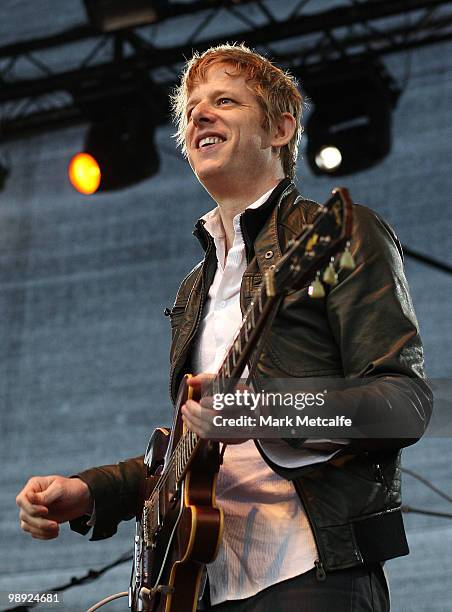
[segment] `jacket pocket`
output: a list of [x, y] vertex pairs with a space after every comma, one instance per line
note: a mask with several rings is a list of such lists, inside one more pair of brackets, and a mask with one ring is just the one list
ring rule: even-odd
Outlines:
[[172, 339], [171, 343], [170, 354], [170, 361], [173, 365], [175, 354], [179, 345], [179, 340], [180, 332], [182, 328], [185, 317], [187, 302], [182, 304], [176, 303], [171, 310], [169, 315], [170, 319]]
[[181, 304], [175, 304], [171, 310], [169, 314], [171, 326], [173, 332], [179, 325], [185, 312], [186, 307], [186, 303]]

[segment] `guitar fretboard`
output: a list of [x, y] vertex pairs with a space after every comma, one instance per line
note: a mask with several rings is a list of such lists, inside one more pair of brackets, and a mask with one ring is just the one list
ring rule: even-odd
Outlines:
[[[255, 335], [265, 321], [266, 309], [271, 300], [267, 295], [264, 284], [261, 284], [254, 294], [232, 343], [216, 375], [206, 387], [202, 395], [210, 395], [214, 393], [226, 393], [242, 374], [250, 354], [255, 344]], [[187, 467], [199, 441], [198, 435], [186, 430], [178, 442], [171, 458], [170, 467], [176, 482], [180, 481], [186, 471]]]
[[251, 352], [255, 345], [255, 339], [256, 331], [261, 328], [265, 318], [264, 314], [269, 303], [270, 299], [266, 293], [264, 283], [255, 292], [247, 309], [240, 326], [224, 359], [216, 375], [209, 385], [209, 392], [221, 394], [230, 391], [230, 385], [239, 379], [245, 368]]

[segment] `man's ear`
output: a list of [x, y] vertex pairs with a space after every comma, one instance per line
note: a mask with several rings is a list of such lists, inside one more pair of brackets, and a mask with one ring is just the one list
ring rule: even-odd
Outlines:
[[271, 147], [277, 147], [279, 148], [289, 143], [294, 134], [296, 130], [296, 121], [292, 114], [285, 112], [279, 118], [273, 127], [273, 131], [271, 143]]

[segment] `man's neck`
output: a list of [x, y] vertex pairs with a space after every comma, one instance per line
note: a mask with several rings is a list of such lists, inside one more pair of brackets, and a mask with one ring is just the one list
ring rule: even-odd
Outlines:
[[240, 196], [233, 197], [215, 198], [219, 208], [221, 218], [225, 232], [226, 242], [226, 254], [233, 244], [234, 234], [233, 219], [239, 214], [245, 211], [247, 207], [255, 202], [268, 191], [275, 188], [278, 183], [280, 182], [281, 178], [270, 181], [259, 189], [250, 189], [249, 194], [241, 193]]

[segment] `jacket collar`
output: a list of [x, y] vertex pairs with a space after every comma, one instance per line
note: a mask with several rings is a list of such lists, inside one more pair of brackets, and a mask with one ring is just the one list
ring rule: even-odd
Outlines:
[[[290, 179], [285, 178], [275, 187], [265, 203], [255, 209], [250, 208], [245, 210], [241, 218], [242, 223], [243, 235], [247, 251], [247, 253], [251, 251], [255, 240], [259, 233], [263, 228], [271, 213], [279, 202], [282, 195], [290, 185], [294, 186]], [[204, 226], [205, 222], [203, 219], [199, 219], [196, 224], [194, 229], [193, 234], [199, 241], [205, 252], [212, 238]]]

